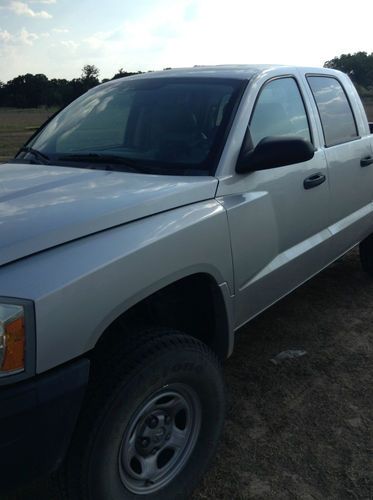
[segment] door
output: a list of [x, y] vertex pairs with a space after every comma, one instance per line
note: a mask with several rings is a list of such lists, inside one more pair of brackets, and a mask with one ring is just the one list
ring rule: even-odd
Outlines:
[[[265, 308], [293, 289], [323, 267], [328, 259], [326, 250], [330, 234], [327, 229], [329, 222], [329, 193], [327, 167], [324, 152], [318, 148], [313, 159], [306, 162], [244, 174], [236, 174], [233, 179], [223, 180], [219, 183], [218, 198], [227, 211], [231, 235], [235, 285], [235, 324], [237, 328]], [[272, 79], [264, 83], [258, 94], [248, 125], [254, 147], [263, 137], [295, 135], [313, 142], [315, 123], [309, 119], [296, 76], [287, 76]], [[318, 179], [318, 183], [311, 180]]]
[[373, 157], [370, 145], [370, 138], [367, 134], [358, 114], [354, 114], [347, 91], [356, 92], [350, 89], [351, 83], [347, 80], [344, 87], [341, 75], [341, 81], [330, 75], [308, 75], [307, 79], [318, 109], [324, 142], [324, 149], [328, 165], [331, 198], [330, 229], [333, 236], [331, 242], [335, 259], [373, 231], [372, 220], [373, 178], [373, 164], [365, 159]]

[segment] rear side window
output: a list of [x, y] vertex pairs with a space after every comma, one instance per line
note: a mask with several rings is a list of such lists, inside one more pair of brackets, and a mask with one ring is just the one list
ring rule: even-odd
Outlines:
[[308, 81], [318, 109], [323, 129], [325, 144], [327, 147], [350, 141], [358, 137], [356, 124], [349, 101], [342, 86], [337, 79], [332, 77], [312, 76], [308, 76]]
[[302, 98], [296, 81], [290, 77], [285, 77], [269, 81], [262, 89], [257, 100], [250, 122], [250, 133], [254, 148], [263, 137], [273, 136], [298, 136], [307, 140], [311, 141], [310, 131], [306, 112]]

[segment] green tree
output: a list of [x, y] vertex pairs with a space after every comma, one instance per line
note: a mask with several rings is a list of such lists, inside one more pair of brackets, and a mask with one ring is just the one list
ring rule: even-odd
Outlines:
[[[61, 107], [65, 106], [91, 88], [99, 84], [99, 77], [100, 71], [96, 66], [87, 64], [82, 69], [81, 76], [72, 80], [60, 79], [48, 79], [44, 74], [29, 74], [21, 75], [5, 83], [0, 80], [0, 106], [5, 106], [23, 108], [45, 106], [56, 106]], [[113, 79], [139, 74], [142, 72], [128, 72], [120, 68]], [[108, 81], [107, 78], [102, 81]]]
[[95, 65], [91, 65], [87, 64], [82, 69], [81, 79], [84, 80], [98, 80], [99, 75], [100, 71], [99, 70]]
[[72, 81], [73, 86], [79, 95], [98, 85], [100, 83], [98, 78], [100, 73], [98, 68], [95, 65], [88, 65], [83, 66], [80, 80], [81, 84], [81, 89], [77, 90], [77, 87], [79, 87], [79, 83]]
[[369, 54], [366, 52], [358, 52], [353, 54], [343, 54], [330, 60], [325, 62], [324, 67], [340, 70], [348, 74], [354, 83], [365, 88], [373, 87], [373, 53]]
[[28, 108], [29, 107], [36, 107], [45, 104], [45, 99], [48, 94], [49, 86], [48, 78], [42, 74], [33, 75], [28, 73], [29, 74], [21, 75], [8, 82], [5, 87], [5, 105]]
[[135, 72], [128, 72], [126, 71], [122, 68], [120, 68], [117, 73], [116, 73], [112, 79], [117, 79], [134, 75], [143, 73], [141, 71]]

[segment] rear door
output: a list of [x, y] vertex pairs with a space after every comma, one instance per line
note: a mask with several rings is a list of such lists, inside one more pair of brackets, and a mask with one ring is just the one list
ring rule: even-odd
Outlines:
[[354, 90], [350, 88], [351, 84], [343, 75], [339, 77], [327, 74], [313, 75], [309, 74], [306, 78], [318, 111], [318, 119], [323, 139], [323, 145], [328, 165], [331, 198], [330, 229], [333, 236], [331, 242], [333, 255], [337, 257], [359, 241], [372, 231], [373, 169], [373, 164], [364, 160], [372, 156], [370, 140], [358, 109], [352, 106], [354, 99]]
[[[313, 117], [308, 113], [298, 79], [294, 74], [265, 80], [258, 91], [251, 115], [246, 117], [254, 147], [263, 137], [296, 135], [314, 143], [317, 149], [314, 158], [309, 161], [283, 167], [247, 173], [220, 180], [218, 191], [218, 199], [227, 210], [231, 235], [236, 297], [235, 302], [236, 328], [297, 286], [325, 265], [328, 259], [326, 249], [330, 234], [327, 229], [329, 222], [329, 192], [327, 166], [324, 153], [318, 146], [316, 128]], [[311, 189], [305, 189], [304, 180], [318, 178], [322, 182], [316, 182]]]

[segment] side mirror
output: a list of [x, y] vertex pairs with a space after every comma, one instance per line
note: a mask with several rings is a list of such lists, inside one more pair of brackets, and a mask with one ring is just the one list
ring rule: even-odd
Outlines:
[[246, 173], [250, 171], [262, 170], [295, 164], [307, 161], [313, 158], [315, 150], [314, 146], [308, 141], [297, 136], [277, 136], [275, 137], [266, 137], [261, 140], [254, 149], [247, 151], [241, 151], [236, 167], [236, 172], [241, 173]]

